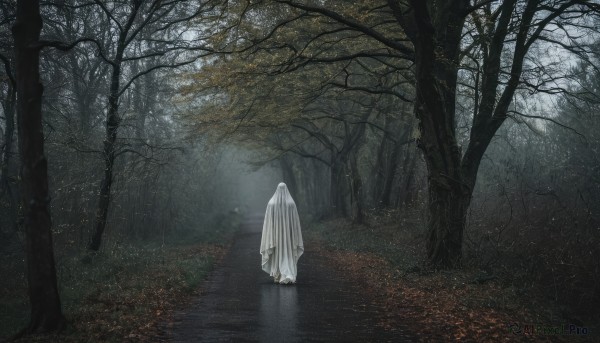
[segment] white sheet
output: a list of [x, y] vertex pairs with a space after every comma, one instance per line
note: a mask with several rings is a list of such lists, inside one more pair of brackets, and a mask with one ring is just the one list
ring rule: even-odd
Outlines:
[[274, 281], [282, 284], [295, 283], [297, 275], [297, 263], [304, 250], [300, 223], [296, 205], [289, 192], [285, 183], [280, 183], [277, 188], [274, 194], [268, 203], [265, 215], [262, 234], [260, 250], [262, 257], [262, 269], [275, 279]]

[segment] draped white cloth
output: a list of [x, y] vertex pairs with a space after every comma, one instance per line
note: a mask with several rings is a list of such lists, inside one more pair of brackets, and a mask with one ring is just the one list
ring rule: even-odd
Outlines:
[[292, 198], [285, 183], [280, 183], [277, 188], [274, 194], [268, 203], [266, 210], [262, 233], [260, 252], [262, 256], [262, 269], [274, 278], [275, 282], [283, 284], [292, 283], [296, 282], [298, 260], [304, 251], [300, 222], [295, 202]]

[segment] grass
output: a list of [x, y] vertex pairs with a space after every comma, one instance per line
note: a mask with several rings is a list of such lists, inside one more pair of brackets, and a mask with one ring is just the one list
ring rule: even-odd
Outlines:
[[[492, 341], [505, 342], [539, 340], [566, 341], [595, 341], [598, 336], [573, 336], [563, 335], [545, 336], [522, 332], [516, 335], [509, 330], [509, 324], [530, 325], [541, 324], [547, 326], [574, 323], [561, 314], [555, 305], [529, 288], [520, 287], [511, 280], [498, 277], [480, 269], [474, 261], [465, 261], [463, 268], [455, 270], [435, 270], [428, 266], [424, 254], [424, 229], [417, 213], [401, 213], [405, 220], [397, 217], [381, 218], [371, 218], [369, 225], [355, 225], [343, 219], [312, 223], [305, 228], [303, 232], [309, 244], [315, 244], [320, 253], [327, 256], [332, 265], [364, 288], [364, 293], [381, 306], [384, 312], [380, 325], [390, 330], [405, 328], [422, 341]], [[593, 330], [595, 322], [587, 321], [576, 325]]]
[[[166, 321], [173, 310], [198, 294], [201, 282], [227, 250], [227, 243], [241, 223], [239, 218], [230, 218], [221, 222], [216, 230], [182, 233], [166, 238], [165, 243], [149, 242], [113, 246], [93, 255], [76, 254], [60, 258], [57, 264], [57, 274], [63, 310], [68, 322], [66, 330], [59, 335], [29, 336], [21, 341], [68, 342], [108, 342], [145, 341], [158, 333], [157, 324]], [[11, 268], [14, 276], [2, 282], [0, 317], [0, 338], [13, 335], [28, 323], [28, 303], [26, 293], [26, 284], [20, 263], [13, 263], [2, 268]]]

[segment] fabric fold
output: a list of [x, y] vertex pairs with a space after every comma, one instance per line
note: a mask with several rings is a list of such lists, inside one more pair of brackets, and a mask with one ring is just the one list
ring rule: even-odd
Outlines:
[[297, 275], [297, 263], [304, 251], [300, 222], [295, 202], [291, 196], [285, 183], [280, 183], [277, 188], [274, 194], [267, 204], [263, 226], [261, 241], [260, 252], [262, 257], [261, 261], [262, 269], [267, 273], [274, 278], [275, 282], [284, 283], [295, 283]]

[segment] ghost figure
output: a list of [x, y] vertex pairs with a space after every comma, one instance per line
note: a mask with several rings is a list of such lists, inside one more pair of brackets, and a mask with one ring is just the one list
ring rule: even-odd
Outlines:
[[282, 284], [295, 283], [297, 274], [297, 263], [304, 250], [299, 218], [295, 202], [292, 198], [285, 183], [279, 183], [275, 193], [269, 201], [266, 209], [263, 227], [260, 251], [262, 258], [262, 269], [271, 276], [273, 277], [275, 282]]

